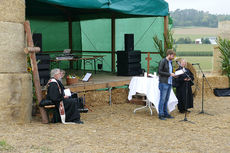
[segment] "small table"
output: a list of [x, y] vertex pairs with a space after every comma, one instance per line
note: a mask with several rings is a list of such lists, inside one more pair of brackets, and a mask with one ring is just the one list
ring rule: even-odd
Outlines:
[[57, 58], [49, 61], [58, 63], [58, 67], [60, 67], [60, 62], [63, 61], [75, 61], [77, 62], [81, 60], [83, 61], [84, 74], [85, 73], [85, 69], [86, 63], [88, 63], [92, 64], [93, 61], [94, 65], [94, 71], [96, 75], [96, 62], [97, 60], [102, 61], [105, 59], [103, 57], [106, 55], [100, 55], [96, 56], [90, 55], [85, 56], [87, 55], [81, 55], [77, 58], [75, 58], [71, 57], [73, 58], [63, 57], [58, 57], [58, 60]]
[[[136, 110], [139, 110], [148, 107], [150, 110], [152, 116], [152, 113], [151, 106], [154, 105], [156, 110], [157, 110], [157, 113], [159, 113], [158, 108], [160, 96], [160, 91], [158, 87], [159, 83], [159, 79], [158, 76], [153, 76], [155, 77], [133, 77], [130, 82], [129, 87], [129, 91], [128, 100], [131, 100], [133, 95], [135, 95], [137, 92], [145, 94], [147, 98], [146, 102], [146, 106], [139, 108], [135, 109], [134, 112], [134, 114]], [[178, 102], [178, 101], [172, 89], [171, 91], [168, 103], [168, 108], [169, 112], [173, 111], [175, 108]]]

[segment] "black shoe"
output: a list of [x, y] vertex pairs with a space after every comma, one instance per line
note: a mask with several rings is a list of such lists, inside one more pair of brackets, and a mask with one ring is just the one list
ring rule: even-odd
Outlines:
[[159, 119], [162, 120], [167, 120], [163, 117], [165, 116], [159, 116]]
[[80, 124], [84, 124], [84, 122], [80, 120], [79, 120], [74, 123]]
[[170, 115], [164, 115], [165, 118], [173, 119], [174, 117]]

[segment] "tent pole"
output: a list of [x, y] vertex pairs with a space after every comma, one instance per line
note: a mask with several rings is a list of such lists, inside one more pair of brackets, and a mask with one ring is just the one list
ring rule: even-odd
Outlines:
[[[165, 38], [167, 38], [168, 32], [168, 16], [164, 16], [164, 34]], [[166, 45], [166, 39], [164, 39], [164, 48], [168, 47]]]
[[113, 16], [111, 19], [111, 43], [112, 41], [111, 47], [112, 51], [111, 56], [111, 63], [112, 67], [111, 65], [111, 71], [114, 72], [115, 72], [115, 32], [116, 34], [115, 27], [115, 19]]

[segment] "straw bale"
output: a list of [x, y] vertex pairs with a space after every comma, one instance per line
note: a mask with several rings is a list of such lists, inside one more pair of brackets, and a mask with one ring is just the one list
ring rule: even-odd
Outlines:
[[[206, 76], [206, 79], [204, 81], [204, 96], [206, 97], [210, 97], [215, 96], [212, 89], [217, 88], [228, 88], [229, 86], [229, 82], [227, 76]], [[197, 95], [198, 97], [202, 96], [202, 77], [199, 77], [198, 80], [197, 84], [199, 89], [198, 91], [197, 89]], [[211, 88], [209, 86], [210, 84]], [[208, 83], [206, 82], [208, 81]], [[207, 81], [206, 80], [207, 78]]]
[[6, 73], [4, 74], [0, 74], [0, 83], [1, 81], [0, 88], [1, 88], [0, 93], [0, 100], [1, 98], [0, 109], [1, 114], [0, 117], [0, 122], [8, 122], [12, 121], [17, 122], [29, 122], [31, 118], [32, 104], [32, 79], [30, 74], [28, 73]]
[[24, 28], [23, 24], [17, 23], [4, 22], [0, 22], [0, 68], [0, 72], [26, 72], [27, 63], [26, 59], [26, 55], [24, 52], [25, 43], [24, 40]]
[[90, 91], [86, 92], [84, 94], [84, 92], [78, 94], [79, 96], [83, 96], [85, 94], [85, 99], [86, 105], [94, 107], [95, 106], [97, 106], [109, 104], [109, 92], [107, 91]]
[[213, 67], [212, 74], [215, 75], [221, 75], [222, 71], [221, 66], [221, 57], [220, 59], [221, 54], [218, 47], [216, 46], [214, 47], [213, 56]]
[[0, 3], [0, 21], [8, 22], [12, 22], [23, 23], [25, 20], [25, 0], [1, 0]]
[[129, 93], [128, 88], [116, 88], [112, 90], [112, 95], [111, 100], [112, 98], [112, 103], [115, 104], [127, 103], [128, 101], [128, 91]]

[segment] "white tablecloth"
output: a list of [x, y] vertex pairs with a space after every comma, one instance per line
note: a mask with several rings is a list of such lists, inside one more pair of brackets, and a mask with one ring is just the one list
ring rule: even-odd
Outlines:
[[[129, 91], [128, 100], [131, 100], [133, 95], [137, 94], [135, 92], [142, 93], [146, 94], [148, 100], [153, 103], [158, 113], [158, 107], [160, 96], [160, 91], [158, 87], [159, 81], [159, 80], [158, 76], [155, 76], [151, 78], [147, 77], [133, 77], [129, 85]], [[168, 108], [169, 112], [173, 111], [174, 110], [176, 105], [177, 105], [178, 101], [172, 89], [171, 91], [168, 104]]]

